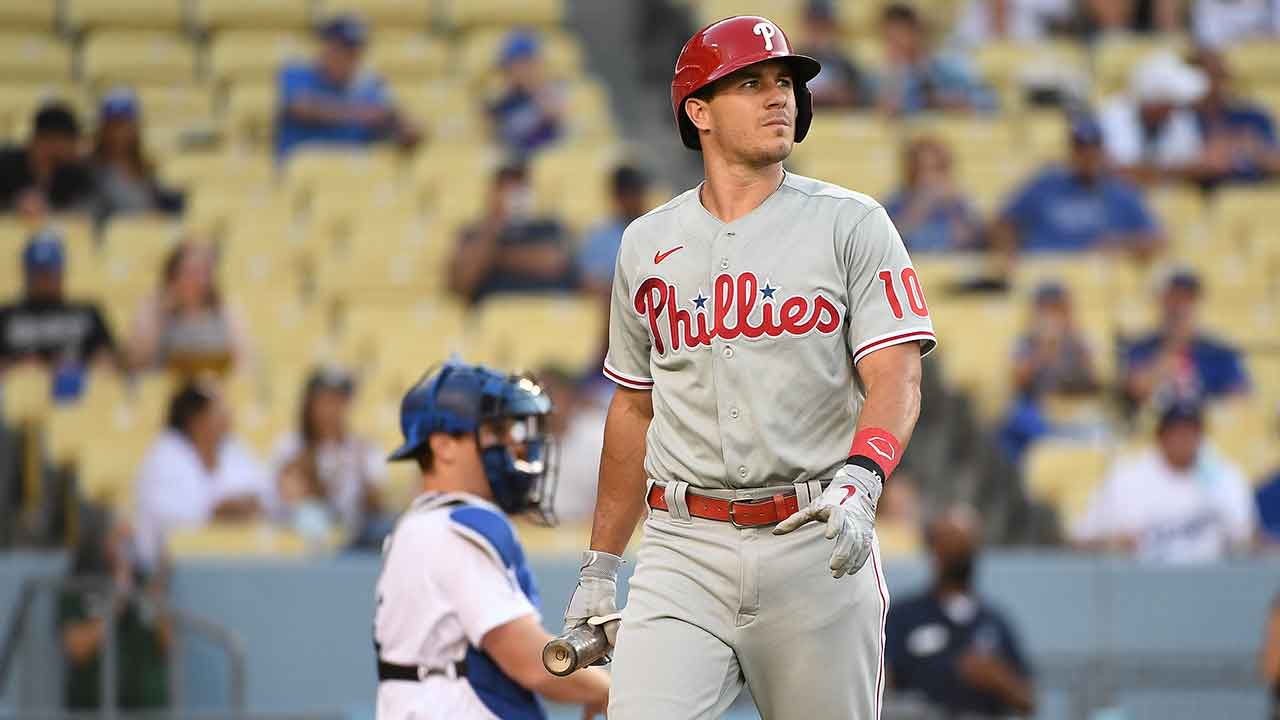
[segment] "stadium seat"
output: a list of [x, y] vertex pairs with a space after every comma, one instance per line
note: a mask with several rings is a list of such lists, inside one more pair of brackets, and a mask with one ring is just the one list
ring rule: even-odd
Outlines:
[[602, 348], [601, 332], [604, 327], [603, 307], [593, 298], [564, 295], [502, 295], [487, 299], [480, 305], [475, 337], [472, 346], [472, 359], [508, 369], [532, 371], [553, 367], [573, 375], [585, 372], [599, 359]]
[[450, 143], [432, 143], [414, 158], [409, 172], [411, 183], [429, 209], [447, 211], [460, 217], [469, 217], [479, 212], [485, 203], [494, 172], [502, 162], [501, 154], [491, 146], [461, 146]]
[[27, 366], [7, 369], [0, 384], [0, 416], [7, 424], [16, 425], [37, 424], [43, 421], [48, 415], [52, 406], [51, 393], [53, 385], [51, 376], [48, 370], [40, 366]]
[[1165, 36], [1117, 36], [1104, 37], [1098, 42], [1094, 52], [1096, 91], [1103, 96], [1124, 90], [1129, 86], [1130, 77], [1135, 68], [1151, 54], [1163, 51], [1183, 52], [1188, 46], [1187, 38], [1179, 35]]
[[1230, 248], [1236, 251], [1252, 252], [1260, 258], [1275, 249], [1274, 234], [1280, 225], [1280, 188], [1265, 185], [1253, 187], [1230, 187], [1219, 190], [1209, 208], [1209, 232], [1216, 247]]
[[27, 30], [49, 32], [54, 32], [57, 19], [58, 3], [54, 0], [32, 0], [27, 2], [10, 2], [0, 3], [0, 27], [13, 30]]
[[1060, 522], [1067, 528], [1082, 515], [1094, 490], [1103, 480], [1113, 453], [1107, 448], [1067, 441], [1043, 440], [1034, 444], [1028, 449], [1024, 461], [1024, 477], [1028, 492], [1034, 498], [1048, 503], [1058, 510]]
[[71, 79], [73, 55], [72, 48], [52, 34], [45, 34], [32, 31], [16, 31], [0, 23], [0, 76], [9, 79], [20, 79], [23, 83], [60, 82]]
[[361, 221], [372, 222], [397, 235], [423, 221], [418, 194], [411, 191], [402, 191], [400, 184], [379, 183], [366, 187], [325, 186], [315, 189], [308, 200], [309, 229], [313, 233], [322, 235], [330, 241], [341, 239], [350, 235]]
[[214, 96], [213, 88], [208, 85], [196, 85], [145, 85], [134, 88], [141, 106], [143, 116], [147, 127], [158, 125], [195, 129], [208, 129], [213, 122]]
[[361, 148], [319, 148], [305, 147], [297, 150], [289, 157], [284, 172], [284, 189], [297, 200], [305, 201], [311, 193], [324, 188], [347, 188], [354, 187], [367, 188], [389, 185], [398, 177], [400, 160], [396, 152], [386, 148], [367, 149]]
[[996, 41], [985, 44], [975, 52], [974, 60], [979, 72], [989, 83], [998, 88], [1016, 86], [1029, 77], [1043, 77], [1051, 74], [1057, 76], [1069, 71], [1081, 77], [1088, 77], [1088, 57], [1082, 45], [1070, 42], [1042, 42], [1026, 44], [1007, 41]]
[[[258, 300], [288, 302], [300, 300], [303, 283], [303, 264], [302, 243], [295, 235], [296, 229], [269, 221], [265, 223], [246, 223], [230, 225], [223, 239], [218, 268], [222, 286], [233, 290], [255, 306]], [[244, 210], [245, 216], [250, 216], [252, 211]]]
[[223, 115], [223, 126], [232, 144], [254, 148], [264, 148], [270, 146], [277, 109], [277, 89], [273, 84], [240, 82], [232, 85], [228, 92], [226, 104]]
[[438, 147], [475, 146], [479, 152], [488, 141], [489, 127], [482, 99], [466, 84], [453, 81], [438, 80], [429, 82], [399, 82], [392, 87], [393, 96], [401, 109], [411, 121], [425, 125], [430, 148]]
[[900, 160], [894, 147], [881, 146], [861, 149], [856, 157], [833, 153], [825, 156], [807, 152], [802, 163], [798, 162], [793, 169], [804, 175], [830, 182], [870, 196], [882, 203], [900, 187]]
[[274, 302], [262, 303], [254, 302], [252, 297], [244, 293], [237, 295], [234, 288], [230, 296], [233, 303], [243, 310], [253, 353], [257, 363], [270, 369], [277, 366], [302, 367], [323, 359], [329, 355], [329, 321], [324, 309], [317, 304], [283, 299]]
[[939, 354], [944, 377], [956, 388], [970, 393], [980, 416], [987, 420], [993, 419], [1006, 409], [1010, 391], [1011, 353], [1015, 339], [1022, 329], [1020, 322], [1024, 312], [1022, 304], [1003, 298], [953, 298], [942, 301], [933, 301], [929, 306], [937, 335], [944, 339]]
[[1204, 230], [1206, 219], [1206, 209], [1203, 193], [1197, 188], [1186, 186], [1158, 188], [1148, 195], [1148, 201], [1164, 230], [1169, 237], [1176, 251], [1198, 237]]
[[90, 34], [84, 44], [82, 52], [82, 72], [87, 81], [100, 88], [116, 84], [134, 85], [152, 83], [191, 83], [196, 75], [196, 56], [193, 46], [179, 34], [160, 31], [134, 30], [99, 30]]
[[1275, 87], [1280, 81], [1280, 42], [1273, 39], [1241, 42], [1232, 45], [1225, 50], [1225, 58], [1227, 66], [1237, 84], [1250, 90], [1255, 90], [1265, 87]]
[[147, 417], [138, 412], [126, 401], [100, 413], [85, 416], [81, 426], [87, 435], [76, 466], [81, 497], [105, 504], [127, 514], [131, 511], [137, 473], [148, 447], [154, 440], [163, 422], [163, 417]]
[[136, 310], [138, 300], [154, 291], [160, 281], [164, 260], [180, 239], [181, 226], [172, 219], [143, 217], [120, 217], [110, 221], [103, 232], [100, 267], [104, 299], [124, 312]]
[[[177, 528], [170, 532], [167, 538], [167, 550], [172, 557], [179, 559], [228, 557], [235, 558], [258, 557], [301, 557], [309, 551], [309, 540], [289, 529], [267, 522], [247, 523], [221, 523], [199, 528]], [[337, 547], [339, 539], [335, 534], [320, 542], [316, 550], [330, 551]]]
[[183, 23], [183, 3], [179, 0], [65, 0], [65, 20], [68, 27], [77, 32], [102, 28], [155, 29], [179, 30]]
[[209, 70], [214, 81], [221, 84], [248, 82], [260, 85], [273, 84], [284, 63], [313, 57], [314, 41], [309, 35], [299, 31], [253, 28], [238, 28], [219, 31], [211, 39], [209, 54]]
[[1021, 118], [1019, 132], [1021, 139], [1021, 146], [1029, 157], [1038, 164], [1064, 161], [1067, 157], [1069, 145], [1068, 141], [1069, 125], [1066, 115], [1059, 110], [1037, 110], [1024, 113]]
[[1231, 400], [1211, 406], [1206, 426], [1211, 445], [1226, 458], [1239, 466], [1251, 482], [1258, 482], [1280, 467], [1280, 408], [1257, 399], [1245, 398]]
[[222, 30], [228, 28], [286, 28], [301, 29], [309, 26], [308, 0], [194, 0], [193, 6], [195, 26], [203, 30]]
[[449, 64], [450, 52], [445, 43], [421, 32], [385, 29], [371, 35], [365, 58], [367, 65], [390, 83], [421, 83], [441, 74]]
[[276, 171], [269, 155], [263, 154], [232, 152], [212, 153], [186, 153], [174, 155], [161, 159], [160, 175], [166, 183], [191, 192], [208, 191], [234, 191], [255, 193], [274, 184]]
[[[458, 51], [460, 69], [465, 77], [475, 81], [492, 83], [498, 79], [498, 54], [502, 44], [510, 31], [488, 28], [481, 28], [468, 33], [464, 36]], [[580, 74], [582, 65], [582, 51], [576, 39], [570, 34], [558, 31], [544, 31], [539, 34], [542, 45], [542, 55], [548, 76], [554, 78], [572, 78]]]
[[433, 4], [419, 0], [319, 0], [315, 12], [315, 17], [324, 18], [340, 13], [354, 13], [375, 26], [373, 36], [383, 27], [403, 30], [420, 29], [426, 30], [431, 22], [431, 12]]
[[536, 200], [541, 209], [558, 213], [570, 195], [579, 194], [589, 197], [587, 205], [595, 204], [598, 208], [607, 208], [608, 184], [610, 173], [622, 156], [621, 148], [612, 147], [591, 147], [560, 146], [543, 151], [534, 156], [529, 167], [530, 183]]
[[568, 85], [566, 104], [569, 109], [566, 119], [571, 142], [587, 142], [594, 143], [609, 142], [615, 135], [612, 115], [607, 88], [596, 80], [585, 78]]
[[445, 0], [443, 14], [445, 21], [450, 27], [464, 30], [479, 26], [534, 26], [553, 27], [561, 24], [565, 16], [564, 0]]
[[[339, 357], [345, 362], [372, 374], [383, 373], [386, 384], [368, 387], [365, 391], [367, 399], [376, 403], [388, 400], [398, 401], [405, 390], [429, 367], [444, 361], [453, 353], [462, 351], [467, 320], [464, 309], [457, 302], [437, 299], [426, 300], [409, 297], [407, 302], [354, 302], [346, 305], [341, 316], [337, 345]], [[389, 337], [413, 338], [412, 343], [402, 346], [386, 342]]]
[[391, 234], [392, 229], [371, 233], [355, 232], [344, 245], [317, 258], [315, 280], [318, 296], [327, 301], [350, 302], [354, 299], [391, 300], [398, 298], [427, 296], [443, 284], [440, 278], [426, 272], [427, 253], [425, 246], [414, 242], [415, 229], [410, 226], [401, 228], [408, 239]]
[[1010, 119], [955, 117], [939, 115], [908, 122], [905, 127], [906, 135], [904, 143], [918, 137], [932, 137], [940, 141], [949, 149], [959, 166], [972, 161], [990, 164], [993, 158], [1008, 160], [1009, 149], [1017, 146], [1018, 131]]
[[702, 0], [694, 5], [698, 13], [698, 20], [696, 24], [700, 26], [735, 15], [759, 15], [767, 17], [781, 27], [789, 31], [793, 43], [800, 41], [802, 35], [804, 0]]
[[1013, 155], [991, 161], [971, 156], [956, 164], [954, 172], [958, 185], [974, 204], [983, 217], [993, 217], [1001, 211], [1012, 195], [1020, 189], [1034, 174], [1038, 169], [1031, 158], [1024, 155]]

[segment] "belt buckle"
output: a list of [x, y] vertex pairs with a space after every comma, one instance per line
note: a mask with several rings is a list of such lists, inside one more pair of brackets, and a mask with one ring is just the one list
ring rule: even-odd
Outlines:
[[759, 525], [745, 525], [738, 522], [736, 518], [736, 508], [740, 503], [749, 506], [755, 506], [763, 503], [759, 500], [731, 500], [729, 503], [729, 521], [733, 527], [740, 529], [759, 527]]

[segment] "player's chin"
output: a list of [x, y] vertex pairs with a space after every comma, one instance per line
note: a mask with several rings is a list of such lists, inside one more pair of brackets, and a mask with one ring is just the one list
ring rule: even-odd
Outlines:
[[779, 163], [787, 159], [792, 151], [794, 144], [791, 136], [771, 138], [757, 145], [757, 160], [759, 164], [764, 165]]

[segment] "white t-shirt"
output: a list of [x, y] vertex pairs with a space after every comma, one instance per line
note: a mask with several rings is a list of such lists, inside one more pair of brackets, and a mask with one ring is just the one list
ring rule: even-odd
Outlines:
[[1207, 448], [1203, 448], [1195, 466], [1182, 472], [1168, 465], [1158, 448], [1151, 448], [1118, 460], [1091, 499], [1086, 514], [1074, 527], [1073, 534], [1079, 541], [1094, 541], [1125, 535], [1137, 538], [1137, 557], [1149, 560], [1174, 563], [1206, 562], [1221, 559], [1231, 547], [1245, 543], [1250, 539], [1256, 523], [1254, 503], [1249, 486], [1240, 470]]
[[215, 469], [211, 471], [204, 465], [194, 447], [183, 434], [166, 429], [153, 443], [144, 457], [137, 480], [135, 498], [136, 505], [134, 542], [140, 561], [149, 568], [159, 559], [169, 532], [177, 528], [201, 527], [209, 523], [217, 506], [226, 499], [251, 495], [257, 496], [265, 509], [270, 510], [274, 497], [265, 469], [246, 447], [236, 439], [226, 439], [219, 450]]
[[[316, 455], [317, 474], [327, 493], [328, 501], [345, 527], [357, 531], [364, 515], [363, 501], [365, 485], [380, 486], [386, 478], [386, 461], [383, 453], [372, 444], [357, 436], [349, 436], [341, 443], [327, 443], [318, 448]], [[278, 479], [281, 471], [303, 453], [303, 441], [300, 432], [291, 432], [279, 439], [272, 452], [270, 465], [273, 478]]]
[[[415, 500], [385, 544], [382, 572], [378, 581], [374, 628], [375, 642], [382, 661], [401, 665], [440, 669], [465, 658], [469, 646], [479, 648], [487, 632], [524, 616], [541, 617], [518, 583], [517, 574], [500, 555], [503, 551], [473, 524], [458, 521], [455, 512], [461, 508], [481, 516], [497, 534], [512, 533], [498, 543], [515, 538], [506, 517], [497, 507], [472, 495], [427, 493]], [[423, 682], [394, 681], [380, 682], [377, 695], [377, 717], [381, 720], [418, 718], [495, 719], [469, 680], [430, 674]]]
[[1151, 163], [1163, 168], [1175, 168], [1192, 163], [1200, 156], [1202, 141], [1194, 113], [1185, 109], [1175, 109], [1152, 139], [1145, 137], [1141, 122], [1138, 103], [1125, 95], [1111, 97], [1101, 108], [1098, 118], [1102, 130], [1105, 150], [1111, 162], [1123, 167]]
[[558, 478], [553, 507], [557, 520], [565, 524], [589, 522], [594, 512], [597, 489], [605, 419], [607, 414], [607, 407], [594, 402], [584, 405], [574, 414], [562, 436], [559, 437]]

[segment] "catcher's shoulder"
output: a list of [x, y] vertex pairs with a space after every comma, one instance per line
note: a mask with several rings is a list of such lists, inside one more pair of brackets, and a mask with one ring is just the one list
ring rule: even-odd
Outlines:
[[846, 188], [836, 184], [797, 174], [788, 171], [784, 179], [784, 185], [797, 193], [819, 202], [829, 202], [844, 206], [851, 210], [869, 212], [882, 207], [881, 203], [869, 195]]

